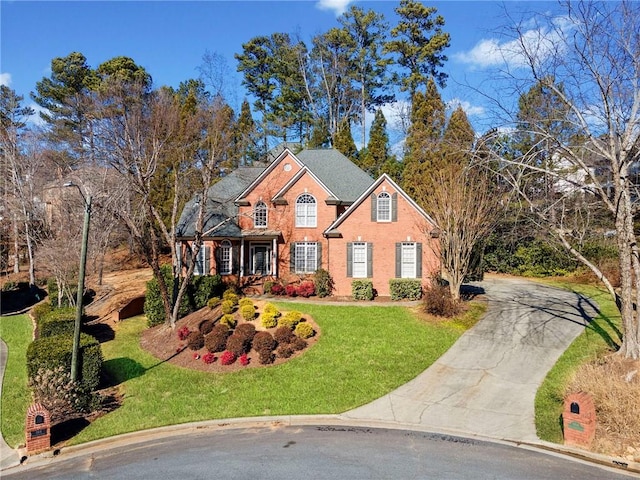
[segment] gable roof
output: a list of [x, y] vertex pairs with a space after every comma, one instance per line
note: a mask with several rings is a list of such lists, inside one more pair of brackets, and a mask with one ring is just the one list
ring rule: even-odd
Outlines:
[[338, 228], [352, 212], [356, 210], [371, 194], [379, 186], [386, 181], [421, 215], [434, 226], [437, 225], [433, 219], [403, 190], [385, 173], [378, 178], [375, 182], [360, 195], [354, 203], [323, 232], [323, 235], [327, 235]]
[[305, 167], [319, 183], [339, 201], [345, 203], [351, 203], [356, 200], [358, 193], [369, 187], [374, 181], [371, 177], [336, 149], [306, 149], [294, 155], [288, 148], [284, 148], [278, 157], [236, 198], [236, 203], [242, 199], [262, 181], [284, 158], [288, 153], [301, 168]]
[[[241, 167], [231, 172], [209, 188], [203, 228], [203, 232], [207, 232], [207, 237], [217, 236], [234, 237], [240, 236], [241, 230], [234, 222], [225, 220], [236, 215], [236, 208], [233, 201], [248, 185], [264, 171], [265, 167]], [[200, 196], [196, 195], [188, 201], [183, 210], [176, 228], [177, 237], [193, 237], [195, 233], [195, 223], [197, 218]]]

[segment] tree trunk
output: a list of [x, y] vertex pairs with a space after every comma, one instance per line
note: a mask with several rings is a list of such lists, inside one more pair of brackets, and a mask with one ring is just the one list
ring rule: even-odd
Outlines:
[[13, 255], [14, 259], [13, 270], [14, 273], [20, 273], [20, 267], [19, 244], [19, 229], [17, 215], [14, 214], [13, 219], [14, 247], [14, 251]]

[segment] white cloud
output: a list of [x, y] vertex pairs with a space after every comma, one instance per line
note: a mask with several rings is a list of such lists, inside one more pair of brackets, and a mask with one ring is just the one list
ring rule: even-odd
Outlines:
[[316, 8], [323, 10], [333, 10], [336, 16], [338, 16], [345, 12], [351, 0], [319, 0], [316, 4]]
[[472, 105], [469, 101], [464, 101], [456, 98], [449, 101], [447, 105], [451, 110], [455, 109], [460, 105], [468, 117], [475, 116], [481, 116], [485, 114], [485, 108], [481, 106], [477, 105]]
[[11, 83], [11, 74], [9, 73], [0, 73], [0, 85], [6, 86], [9, 87]]
[[40, 117], [39, 113], [48, 111], [36, 103], [32, 103], [28, 105], [34, 112], [34, 114], [28, 117], [27, 122], [33, 125], [40, 126], [44, 125], [44, 120]]
[[502, 42], [497, 38], [482, 39], [470, 51], [454, 53], [453, 58], [458, 61], [469, 65], [475, 68], [485, 68], [499, 66], [505, 66], [511, 68], [519, 68], [532, 64], [539, 64], [545, 60], [551, 55], [560, 51], [563, 44], [563, 32], [571, 28], [570, 24], [559, 17], [554, 20], [554, 28], [550, 29], [542, 27], [529, 29], [521, 33], [519, 38]]

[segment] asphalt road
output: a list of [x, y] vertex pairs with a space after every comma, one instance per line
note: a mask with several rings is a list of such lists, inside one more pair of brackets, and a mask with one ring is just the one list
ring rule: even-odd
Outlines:
[[204, 432], [193, 431], [190, 435], [151, 439], [141, 443], [125, 444], [65, 458], [50, 459], [48, 463], [15, 468], [1, 474], [5, 480], [71, 479], [208, 479], [263, 480], [302, 479], [476, 479], [555, 479], [608, 480], [629, 479], [624, 474], [550, 454], [512, 446], [445, 435], [396, 430], [327, 426], [312, 426], [233, 430]]

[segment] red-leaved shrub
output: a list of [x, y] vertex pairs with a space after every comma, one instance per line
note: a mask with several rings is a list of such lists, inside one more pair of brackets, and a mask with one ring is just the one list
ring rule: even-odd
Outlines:
[[242, 366], [247, 366], [249, 363], [249, 359], [246, 353], [239, 357], [239, 361]]
[[235, 353], [228, 351], [224, 351], [220, 357], [220, 361], [222, 365], [230, 365], [232, 364], [236, 361], [237, 357]]
[[289, 284], [290, 285], [286, 285], [285, 290], [286, 295], [291, 297], [295, 297], [297, 294], [297, 288], [295, 285]]
[[315, 295], [315, 286], [313, 282], [311, 281], [303, 281], [297, 288], [297, 293], [299, 296], [307, 298], [311, 296]]
[[282, 295], [285, 293], [285, 289], [281, 284], [277, 283], [276, 283], [272, 285], [271, 290], [271, 294], [276, 295]]
[[213, 363], [216, 359], [215, 355], [213, 353], [207, 352], [202, 357], [202, 359], [205, 364], [209, 364]]
[[177, 334], [179, 340], [181, 341], [185, 341], [189, 335], [190, 333], [190, 329], [185, 325], [178, 329]]

